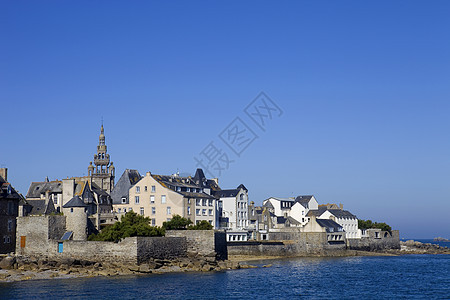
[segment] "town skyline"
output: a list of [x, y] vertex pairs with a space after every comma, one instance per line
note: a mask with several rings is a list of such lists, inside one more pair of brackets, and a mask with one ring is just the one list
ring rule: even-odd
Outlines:
[[[192, 176], [198, 166], [194, 158], [212, 141], [217, 140], [235, 162], [219, 177], [220, 187], [233, 188], [242, 183], [249, 189], [249, 200], [259, 204], [268, 197], [293, 197], [311, 194], [321, 203], [341, 203], [359, 218], [388, 223], [406, 238], [450, 237], [450, 185], [450, 141], [447, 137], [449, 102], [449, 63], [450, 42], [444, 38], [450, 22], [446, 16], [447, 3], [438, 1], [425, 5], [411, 0], [406, 15], [400, 3], [373, 5], [368, 3], [346, 4], [329, 2], [326, 9], [316, 3], [278, 4], [277, 9], [266, 3], [225, 4], [144, 3], [138, 8], [131, 5], [90, 3], [88, 8], [67, 3], [29, 4], [25, 6], [11, 2], [1, 3], [3, 14], [0, 35], [5, 43], [0, 50], [1, 57], [0, 98], [4, 134], [0, 150], [0, 166], [8, 168], [8, 181], [25, 196], [31, 182], [87, 175], [89, 162], [93, 160], [103, 119], [108, 150], [116, 169], [116, 181], [126, 168], [159, 174], [188, 173]], [[257, 138], [238, 156], [224, 145], [218, 135], [238, 117], [255, 132]], [[261, 93], [266, 93], [283, 112], [262, 131], [243, 110]]]

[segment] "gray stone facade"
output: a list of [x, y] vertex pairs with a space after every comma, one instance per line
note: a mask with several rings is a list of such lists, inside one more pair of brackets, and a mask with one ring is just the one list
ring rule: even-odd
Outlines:
[[360, 239], [348, 239], [347, 244], [348, 242], [349, 249], [355, 250], [370, 251], [380, 251], [390, 249], [400, 249], [399, 230], [392, 230], [392, 232], [384, 231], [379, 230], [381, 229], [366, 229], [367, 236]]

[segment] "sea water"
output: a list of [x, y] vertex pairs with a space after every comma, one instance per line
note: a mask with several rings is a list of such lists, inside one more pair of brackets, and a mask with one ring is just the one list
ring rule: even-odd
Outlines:
[[[401, 256], [323, 258], [300, 258], [249, 262], [259, 268], [206, 273], [184, 273], [138, 276], [61, 279], [4, 283], [0, 284], [0, 299], [52, 299], [56, 298], [85, 299], [289, 299], [392, 299], [396, 298], [409, 299], [450, 299], [450, 255], [405, 255]], [[271, 267], [261, 267], [270, 263]]]

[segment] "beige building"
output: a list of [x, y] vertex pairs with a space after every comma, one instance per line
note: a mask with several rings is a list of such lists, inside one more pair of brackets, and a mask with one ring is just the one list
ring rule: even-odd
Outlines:
[[212, 226], [216, 227], [216, 198], [211, 195], [211, 193], [220, 189], [218, 185], [217, 179], [211, 180], [206, 179], [202, 169], [197, 169], [196, 173], [194, 177], [181, 177], [177, 174], [167, 176], [165, 175], [154, 175], [149, 172], [129, 189], [129, 197], [122, 197], [122, 203], [118, 204], [113, 204], [114, 211], [119, 214], [123, 214], [132, 210], [138, 214], [151, 218], [151, 226], [162, 226], [163, 222], [171, 220], [174, 215], [179, 215], [192, 221], [196, 224], [204, 220], [209, 222]]

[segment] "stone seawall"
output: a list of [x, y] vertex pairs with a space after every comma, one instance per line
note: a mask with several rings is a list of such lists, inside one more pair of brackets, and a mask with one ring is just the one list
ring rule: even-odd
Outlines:
[[173, 237], [186, 238], [187, 250], [188, 255], [210, 256], [214, 256], [220, 260], [224, 260], [228, 258], [227, 250], [226, 233], [222, 231], [210, 230], [170, 230], [166, 232], [166, 237]]
[[[236, 242], [228, 243], [228, 254], [231, 256], [282, 256], [286, 257], [307, 256], [314, 256], [318, 255], [323, 256], [330, 256], [343, 255], [347, 248], [345, 243], [328, 244], [326, 233], [305, 233], [297, 231], [293, 231], [291, 232], [278, 232], [270, 233], [271, 241], [258, 241]], [[281, 240], [274, 240], [278, 238]]]

